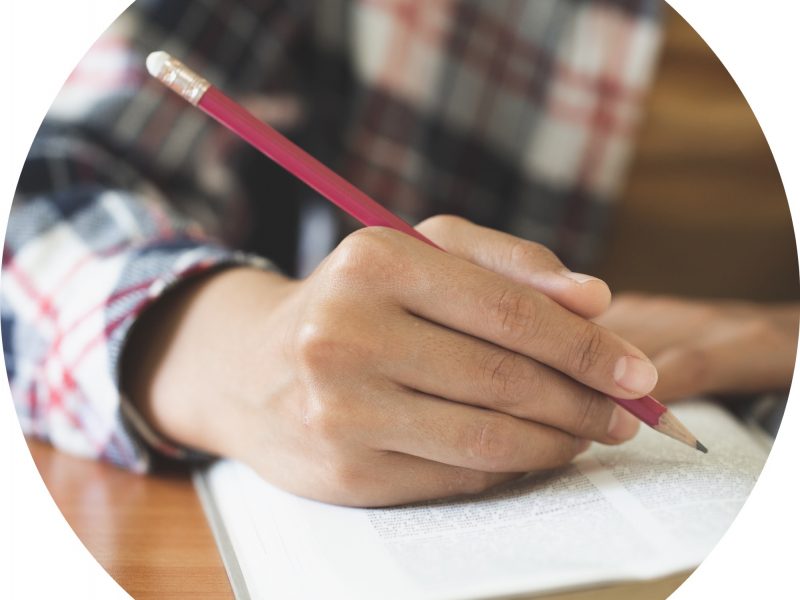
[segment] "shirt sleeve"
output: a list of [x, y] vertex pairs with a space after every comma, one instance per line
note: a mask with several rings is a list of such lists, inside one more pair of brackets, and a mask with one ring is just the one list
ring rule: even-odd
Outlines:
[[[146, 471], [157, 453], [186, 458], [192, 451], [174, 446], [151, 431], [119, 387], [119, 362], [128, 334], [140, 314], [175, 284], [209, 271], [242, 264], [272, 270], [273, 264], [255, 254], [241, 251], [254, 236], [247, 188], [238, 177], [234, 153], [244, 145], [147, 75], [143, 63], [148, 52], [164, 47], [234, 91], [262, 89], [267, 80], [283, 104], [300, 95], [289, 84], [284, 65], [297, 63], [290, 51], [294, 39], [302, 39], [303, 10], [282, 19], [244, 4], [230, 15], [226, 4], [163, 0], [136, 3], [99, 39], [70, 76], [52, 106], [26, 160], [11, 211], [3, 255], [1, 298], [3, 352], [14, 403], [24, 432], [74, 454], [105, 460], [135, 471]], [[223, 40], [227, 48], [246, 48], [252, 38], [262, 39], [271, 29], [287, 53], [247, 52], [256, 58], [241, 66], [240, 55], [219, 52], [212, 40]], [[258, 189], [276, 198], [282, 195], [277, 186]], [[225, 56], [230, 64], [216, 64], [211, 57]]]
[[175, 210], [156, 188], [144, 181], [120, 187], [101, 183], [103, 173], [125, 172], [115, 159], [89, 143], [44, 132], [34, 144], [21, 179], [21, 189], [31, 177], [48, 182], [46, 193], [16, 197], [11, 213], [3, 260], [2, 328], [6, 367], [19, 419], [25, 433], [48, 440], [58, 448], [87, 457], [99, 458], [136, 471], [148, 470], [152, 449], [176, 458], [188, 457], [191, 452], [168, 443], [148, 428], [119, 389], [119, 356], [135, 317], [173, 285], [192, 276], [229, 265], [247, 265], [270, 268], [266, 260], [225, 247], [196, 222]]

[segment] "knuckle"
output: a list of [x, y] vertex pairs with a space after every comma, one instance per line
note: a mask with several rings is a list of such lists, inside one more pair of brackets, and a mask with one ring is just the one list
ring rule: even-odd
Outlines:
[[370, 253], [374, 252], [376, 248], [382, 248], [391, 238], [391, 232], [385, 228], [377, 227], [363, 227], [349, 234], [342, 242], [345, 247], [357, 252], [364, 251]]
[[340, 343], [337, 338], [326, 324], [316, 319], [309, 319], [300, 326], [296, 338], [295, 344], [298, 363], [312, 372], [331, 364], [339, 354]]
[[490, 297], [488, 313], [503, 337], [505, 339], [517, 340], [522, 341], [536, 336], [537, 316], [533, 300], [528, 294], [518, 289], [505, 287]]
[[493, 400], [493, 404], [497, 407], [510, 408], [516, 404], [516, 393], [524, 385], [525, 377], [525, 366], [520, 356], [506, 350], [492, 350], [483, 358], [480, 369], [480, 381], [484, 382], [484, 392]]
[[343, 427], [347, 425], [343, 420], [342, 416], [346, 411], [342, 410], [339, 401], [335, 398], [328, 395], [323, 399], [315, 399], [309, 403], [303, 412], [303, 424], [313, 435], [315, 439], [325, 442], [336, 442], [342, 438], [343, 432]]
[[395, 235], [382, 228], [362, 228], [348, 235], [331, 254], [326, 262], [328, 272], [335, 278], [346, 282], [370, 279], [377, 273], [383, 271], [383, 266], [389, 260], [394, 252], [393, 248]]
[[510, 471], [507, 467], [516, 452], [510, 433], [510, 429], [502, 419], [496, 418], [489, 418], [475, 425], [470, 432], [467, 444], [467, 451], [469, 455], [475, 458], [489, 471]]
[[574, 339], [569, 363], [574, 373], [580, 376], [586, 375], [594, 369], [602, 357], [603, 341], [603, 330], [592, 323], [587, 323], [583, 332], [577, 335]]
[[331, 310], [311, 310], [309, 315], [302, 319], [293, 335], [286, 342], [287, 355], [291, 357], [302, 380], [310, 384], [329, 386], [348, 379], [353, 381], [366, 373], [384, 357], [393, 341], [382, 336], [369, 335], [371, 319], [350, 315], [335, 308]]

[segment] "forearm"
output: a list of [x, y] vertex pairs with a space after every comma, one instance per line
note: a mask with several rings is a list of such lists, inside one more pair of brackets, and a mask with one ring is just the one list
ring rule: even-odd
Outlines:
[[[798, 338], [798, 319], [800, 315], [800, 303], [791, 302], [775, 303], [729, 301], [723, 304], [721, 310], [729, 324], [720, 328], [716, 336], [722, 340], [727, 336], [732, 340], [741, 340], [740, 345], [729, 345], [719, 344], [720, 352], [730, 354], [731, 358], [725, 361], [717, 361], [721, 366], [719, 391], [727, 393], [742, 393], [788, 391], [793, 377]], [[741, 360], [734, 360], [734, 352]]]
[[791, 384], [795, 365], [798, 340], [798, 324], [800, 320], [800, 302], [770, 304], [765, 307], [767, 318], [769, 322], [765, 329], [766, 343], [772, 350], [769, 354], [774, 363], [773, 377], [766, 389], [788, 391]]
[[791, 383], [796, 357], [800, 303], [766, 303], [732, 300], [698, 300], [676, 297], [622, 294], [616, 298], [607, 312], [598, 319], [601, 324], [610, 328], [640, 347], [652, 358], [659, 370], [660, 378], [656, 393], [660, 399], [670, 400], [701, 394], [747, 394], [788, 390]]
[[[153, 428], [174, 443], [213, 454], [231, 454], [231, 443], [241, 435], [237, 425], [242, 417], [242, 398], [253, 399], [270, 394], [269, 389], [254, 389], [252, 373], [245, 372], [253, 364], [252, 352], [281, 342], [271, 339], [268, 320], [294, 283], [281, 275], [250, 268], [230, 268], [193, 278], [176, 287], [156, 302], [139, 318], [128, 339], [121, 363], [123, 388]], [[249, 317], [255, 314], [263, 315], [264, 322], [254, 322]]]

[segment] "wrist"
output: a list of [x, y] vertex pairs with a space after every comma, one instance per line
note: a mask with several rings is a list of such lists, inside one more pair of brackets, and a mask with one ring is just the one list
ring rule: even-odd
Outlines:
[[122, 357], [121, 371], [123, 388], [148, 424], [157, 432], [174, 443], [215, 454], [226, 454], [232, 431], [236, 428], [237, 408], [231, 400], [247, 386], [246, 373], [239, 372], [244, 363], [242, 356], [252, 344], [254, 331], [262, 331], [263, 323], [292, 287], [293, 282], [278, 274], [245, 267], [236, 267], [210, 273], [185, 281], [159, 298], [141, 315], [132, 329]]

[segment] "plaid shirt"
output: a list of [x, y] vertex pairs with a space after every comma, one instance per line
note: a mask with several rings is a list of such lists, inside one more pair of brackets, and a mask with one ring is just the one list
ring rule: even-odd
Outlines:
[[3, 257], [2, 336], [7, 370], [22, 429], [68, 451], [144, 471], [150, 464], [152, 447], [175, 457], [184, 454], [149, 431], [118, 387], [118, 362], [127, 335], [139, 314], [173, 284], [205, 270], [243, 263], [293, 271], [298, 259], [295, 248], [327, 240], [313, 251], [317, 257], [353, 225], [291, 178], [147, 76], [142, 66], [147, 53], [162, 48], [183, 60], [382, 203], [412, 222], [436, 213], [452, 213], [547, 244], [574, 268], [589, 264], [631, 151], [631, 136], [659, 47], [658, 0], [439, 0], [327, 0], [323, 2], [259, 0], [138, 0], [91, 49], [69, 78], [37, 136], [21, 176], [10, 219]]

